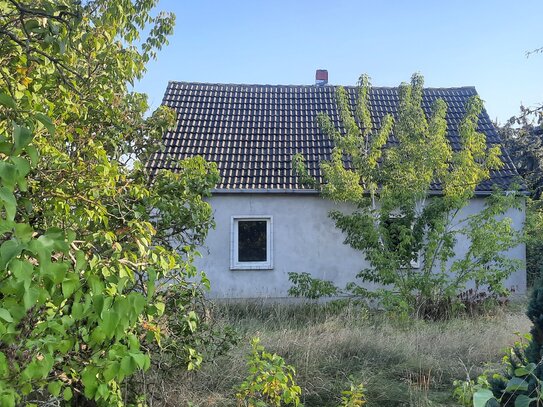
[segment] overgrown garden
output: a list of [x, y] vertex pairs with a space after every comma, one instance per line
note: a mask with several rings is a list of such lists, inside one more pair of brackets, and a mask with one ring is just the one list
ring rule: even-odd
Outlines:
[[[503, 213], [519, 206], [518, 194], [499, 191], [487, 199], [484, 210], [467, 218], [461, 216], [478, 183], [501, 165], [499, 148], [490, 148], [476, 126], [483, 102], [471, 99], [459, 129], [461, 149], [454, 151], [446, 139], [445, 104], [438, 100], [428, 118], [421, 107], [423, 80], [418, 74], [401, 87], [398, 118], [385, 117], [378, 128], [372, 124], [368, 105], [369, 77], [360, 78], [356, 108], [351, 112], [345, 90], [339, 88], [337, 101], [344, 132], [337, 130], [327, 116], [319, 116], [319, 125], [336, 145], [331, 161], [321, 163], [326, 183], [319, 187], [326, 198], [353, 204], [354, 213], [333, 212], [331, 216], [346, 236], [346, 241], [371, 263], [358, 277], [388, 287], [371, 293], [355, 282], [345, 289], [358, 298], [375, 299], [390, 312], [387, 317], [357, 301], [255, 308], [251, 304], [211, 306], [202, 294], [211, 282], [192, 263], [213, 222], [212, 211], [205, 198], [218, 181], [216, 166], [197, 157], [176, 163], [176, 171], [149, 173], [144, 163], [160, 147], [162, 133], [174, 123], [174, 113], [162, 107], [147, 117], [147, 96], [130, 91], [131, 85], [145, 73], [145, 66], [166, 43], [175, 23], [173, 14], [153, 12], [157, 0], [34, 0], [0, 0], [0, 405], [78, 406], [183, 405], [307, 406], [452, 405], [461, 401], [466, 405], [541, 406], [542, 291], [535, 290], [527, 315], [533, 324], [528, 346], [519, 345], [508, 351], [505, 370], [480, 376], [484, 360], [497, 360], [501, 348], [511, 342], [511, 332], [529, 326], [518, 310], [473, 307], [474, 318], [458, 318], [443, 322], [471, 302], [457, 296], [471, 280], [498, 296], [505, 293], [502, 283], [519, 265], [502, 254], [522, 239]], [[521, 130], [511, 126], [502, 131], [532, 195], [527, 226], [530, 270], [535, 277], [541, 270], [541, 149], [540, 124], [521, 120]], [[339, 293], [339, 288], [306, 275], [292, 275], [294, 295], [316, 298]], [[458, 239], [468, 239], [472, 245], [463, 259], [453, 257]], [[426, 194], [435, 180], [440, 182], [442, 195], [430, 197]], [[303, 158], [295, 157], [298, 173], [304, 178]], [[464, 373], [474, 373], [462, 382]]]

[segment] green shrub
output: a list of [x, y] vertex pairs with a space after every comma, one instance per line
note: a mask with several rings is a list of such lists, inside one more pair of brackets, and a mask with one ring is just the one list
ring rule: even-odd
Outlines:
[[366, 389], [362, 383], [357, 385], [351, 384], [350, 389], [342, 392], [341, 403], [338, 407], [358, 407], [366, 405], [366, 398], [365, 393]]
[[530, 334], [525, 335], [510, 348], [503, 359], [504, 371], [488, 377], [488, 385], [474, 393], [473, 399], [474, 407], [489, 407], [494, 406], [513, 407], [543, 407], [543, 368], [542, 364], [543, 348], [543, 283], [540, 282], [538, 287], [533, 291], [526, 315], [533, 324]]
[[331, 297], [340, 294], [340, 290], [330, 281], [314, 278], [307, 272], [300, 273], [288, 272], [289, 280], [293, 285], [289, 288], [288, 293], [290, 296], [299, 297], [304, 297], [310, 299], [318, 299], [324, 297]]
[[256, 337], [251, 340], [252, 351], [247, 364], [249, 372], [248, 376], [239, 387], [236, 394], [240, 406], [255, 407], [275, 406], [279, 407], [283, 405], [301, 406], [300, 402], [301, 388], [294, 382], [295, 371], [294, 367], [285, 363], [284, 359], [279, 355], [266, 352], [265, 348], [260, 343], [260, 339]]
[[468, 377], [465, 381], [456, 380], [452, 383], [455, 387], [453, 392], [453, 396], [455, 400], [459, 402], [461, 406], [468, 407], [473, 407], [473, 397], [478, 391], [489, 387], [489, 384], [485, 374], [478, 377], [477, 382]]

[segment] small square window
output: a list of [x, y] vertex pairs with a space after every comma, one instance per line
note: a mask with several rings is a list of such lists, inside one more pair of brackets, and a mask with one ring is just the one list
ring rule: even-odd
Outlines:
[[237, 216], [232, 217], [231, 238], [231, 269], [272, 269], [272, 218], [269, 216]]

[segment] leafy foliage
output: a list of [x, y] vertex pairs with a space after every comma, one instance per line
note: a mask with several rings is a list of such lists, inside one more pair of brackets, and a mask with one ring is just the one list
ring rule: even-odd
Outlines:
[[[379, 127], [374, 128], [368, 103], [371, 87], [367, 75], [360, 78], [356, 105], [352, 113], [345, 88], [337, 88], [337, 103], [343, 131], [336, 129], [328, 116], [321, 114], [318, 119], [321, 130], [334, 141], [335, 146], [330, 161], [322, 162], [321, 167], [325, 180], [321, 188], [323, 195], [336, 201], [352, 203], [356, 210], [352, 213], [331, 211], [330, 216], [346, 236], [345, 243], [362, 252], [370, 266], [357, 275], [364, 281], [388, 287], [375, 293], [386, 307], [422, 317], [435, 315], [435, 308], [449, 302], [471, 281], [494, 292], [504, 293], [503, 282], [519, 265], [502, 253], [518, 244], [520, 237], [508, 218], [501, 216], [510, 208], [520, 206], [517, 195], [497, 192], [485, 201], [485, 207], [473, 215], [467, 215], [463, 210], [473, 197], [477, 184], [489, 178], [490, 170], [502, 167], [500, 147], [487, 145], [485, 135], [477, 131], [478, 119], [484, 105], [478, 97], [471, 98], [467, 104], [465, 116], [459, 126], [460, 148], [454, 152], [447, 138], [446, 105], [442, 100], [435, 101], [428, 119], [422, 107], [423, 78], [415, 73], [410, 84], [402, 84], [399, 89], [400, 101], [397, 117], [384, 116]], [[471, 243], [463, 258], [455, 258], [455, 246], [460, 239]], [[442, 196], [429, 196], [428, 192], [433, 182], [440, 182]], [[356, 295], [369, 295], [363, 287], [353, 283], [349, 287]], [[296, 157], [298, 174], [304, 174], [303, 159]]]
[[527, 204], [527, 216], [525, 230], [527, 239], [526, 243], [527, 267], [528, 282], [532, 284], [540, 277], [543, 270], [543, 233], [543, 205], [541, 201], [541, 195], [543, 191], [543, 127], [543, 111], [539, 109], [531, 110], [521, 105], [521, 112], [517, 117], [513, 117], [505, 126], [499, 128], [500, 134], [504, 140], [513, 161], [519, 173], [523, 178], [526, 185], [531, 194]]
[[303, 297], [311, 299], [318, 299], [324, 297], [329, 297], [340, 294], [340, 291], [332, 282], [314, 278], [308, 273], [299, 273], [289, 272], [289, 280], [292, 284], [288, 291], [288, 295], [296, 297]]
[[526, 335], [509, 349], [503, 359], [504, 371], [490, 376], [486, 375], [481, 379], [486, 380], [488, 384], [474, 394], [474, 407], [483, 407], [487, 405], [524, 407], [534, 407], [543, 406], [543, 368], [542, 363], [543, 353], [543, 285], [541, 281], [534, 290], [526, 314], [533, 324], [530, 334]]
[[360, 383], [356, 385], [351, 384], [350, 389], [342, 392], [340, 407], [357, 407], [364, 406], [366, 403], [365, 389], [364, 385]]
[[525, 228], [526, 240], [526, 249], [527, 265], [528, 281], [532, 284], [543, 276], [543, 202], [541, 199], [537, 200], [528, 199], [527, 204]]
[[249, 376], [244, 381], [237, 390], [236, 397], [242, 405], [250, 407], [257, 407], [290, 405], [299, 406], [301, 390], [294, 381], [295, 371], [294, 367], [285, 363], [284, 359], [276, 354], [269, 354], [260, 343], [260, 339], [255, 337], [251, 340], [252, 351], [248, 363]]
[[[40, 391], [76, 404], [123, 405], [125, 400], [120, 385], [127, 377], [150, 366], [149, 350], [153, 343], [161, 343], [170, 330], [160, 316], [174, 311], [195, 330], [198, 321], [177, 302], [174, 310], [164, 296], [166, 287], [175, 287], [189, 301], [199, 289], [193, 260], [197, 244], [203, 240], [212, 222], [210, 207], [202, 198], [218, 180], [216, 168], [198, 157], [178, 163], [177, 173], [163, 171], [155, 174], [153, 183], [143, 163], [160, 147], [160, 135], [172, 122], [174, 113], [162, 107], [146, 119], [147, 104], [145, 95], [128, 92], [128, 85], [143, 75], [145, 64], [166, 41], [175, 21], [171, 14], [151, 15], [156, 1], [93, 0], [84, 2], [41, 0], [30, 2], [0, 0], [0, 281], [0, 404], [8, 406], [23, 402], [28, 395]], [[197, 364], [199, 357], [188, 341], [185, 350], [188, 366]], [[149, 37], [141, 42], [139, 32], [149, 26]]]
[[130, 377], [127, 388], [132, 398], [136, 399], [138, 395], [143, 395], [146, 402], [150, 405], [162, 405], [167, 397], [163, 389], [173, 389], [177, 385], [178, 375], [182, 375], [184, 370], [193, 371], [201, 368], [202, 364], [213, 362], [220, 356], [225, 354], [237, 345], [240, 339], [239, 333], [228, 325], [219, 323], [213, 303], [205, 298], [201, 290], [191, 291], [173, 284], [163, 295], [163, 300], [167, 311], [157, 318], [155, 324], [161, 331], [160, 343], [156, 342], [147, 342], [146, 346], [151, 354], [150, 368]]
[[488, 387], [488, 382], [485, 376], [480, 376], [476, 382], [468, 377], [466, 381], [456, 380], [453, 382], [454, 388], [453, 395], [456, 401], [462, 406], [467, 407], [473, 407], [474, 394], [486, 387]]
[[538, 199], [543, 191], [543, 130], [540, 125], [543, 124], [543, 112], [540, 112], [539, 117], [534, 119], [525, 108], [521, 106], [521, 113], [519, 117], [515, 117], [499, 129], [500, 134], [512, 160], [519, 173], [525, 181], [534, 198]]

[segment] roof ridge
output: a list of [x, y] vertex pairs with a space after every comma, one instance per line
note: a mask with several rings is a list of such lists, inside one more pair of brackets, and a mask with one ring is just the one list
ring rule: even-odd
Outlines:
[[[171, 80], [168, 83], [168, 87], [173, 84], [203, 85], [206, 86], [230, 86], [253, 87], [291, 88], [333, 88], [341, 86], [345, 88], [357, 88], [357, 85], [336, 85], [328, 84], [323, 86], [302, 84], [267, 84], [245, 83], [229, 83], [207, 82], [179, 81]], [[468, 86], [440, 87], [424, 87], [425, 90], [456, 90], [460, 89], [467, 90], [473, 90], [476, 92], [476, 86], [466, 85]], [[372, 86], [373, 89], [398, 89], [400, 86]]]

